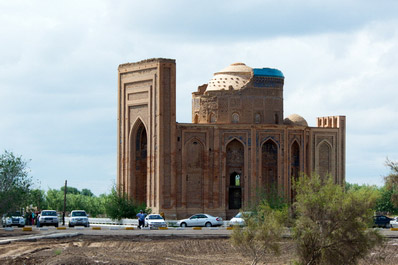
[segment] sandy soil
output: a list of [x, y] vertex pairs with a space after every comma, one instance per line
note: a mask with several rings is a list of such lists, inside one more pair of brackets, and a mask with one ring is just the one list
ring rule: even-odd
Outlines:
[[[44, 240], [40, 240], [33, 242], [15, 242], [5, 245], [0, 245], [0, 264], [251, 264], [250, 257], [244, 257], [235, 251], [229, 240], [224, 238], [212, 239], [207, 238], [201, 239], [194, 239], [173, 237], [165, 238], [142, 236], [86, 236], [72, 238]], [[366, 260], [361, 261], [361, 264], [398, 264], [398, 239], [387, 241], [385, 246], [373, 251]], [[294, 259], [294, 246], [289, 239], [282, 243], [282, 252], [280, 257], [267, 257], [267, 264], [291, 264]]]

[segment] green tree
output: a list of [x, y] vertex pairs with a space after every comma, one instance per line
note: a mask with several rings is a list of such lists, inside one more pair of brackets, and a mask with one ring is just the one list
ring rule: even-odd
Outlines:
[[59, 211], [63, 211], [64, 199], [64, 194], [62, 191], [54, 189], [49, 189], [46, 194], [46, 200], [48, 204], [48, 208], [54, 210]]
[[[67, 194], [81, 194], [81, 193], [77, 188], [73, 187], [71, 187], [67, 186]], [[65, 189], [65, 188], [63, 185], [60, 189], [61, 192], [63, 193]]]
[[398, 208], [398, 162], [396, 162], [392, 161], [387, 158], [385, 164], [386, 166], [390, 168], [390, 172], [389, 175], [385, 176], [385, 186], [387, 189], [391, 191], [391, 199], [390, 199], [392, 203], [395, 208]]
[[137, 203], [132, 199], [127, 197], [129, 196], [120, 190], [116, 190], [115, 186], [111, 189], [111, 193], [107, 196], [106, 201], [105, 207], [106, 213], [110, 218], [119, 220], [123, 218], [136, 218], [136, 214], [141, 210], [145, 210], [146, 213], [150, 213], [151, 210], [146, 208], [146, 203]]
[[393, 205], [392, 199], [393, 191], [389, 189], [388, 189], [384, 186], [379, 189], [380, 196], [376, 202], [375, 211], [377, 212], [386, 213], [390, 213], [390, 214], [394, 213], [398, 213], [398, 208]]
[[347, 193], [342, 186], [334, 184], [332, 178], [328, 177], [323, 182], [318, 175], [314, 174], [311, 178], [304, 176], [295, 183], [296, 195], [295, 209], [298, 217], [295, 224], [293, 236], [296, 242], [299, 262], [303, 264], [356, 264], [358, 260], [368, 254], [371, 249], [382, 242], [382, 237], [377, 230], [368, 229], [373, 220], [373, 209], [377, 199], [378, 193], [371, 189], [367, 189], [349, 190]]
[[28, 206], [32, 205], [33, 207], [37, 207], [37, 209], [42, 210], [44, 210], [48, 208], [45, 191], [38, 189], [34, 189], [30, 191], [29, 196], [27, 203]]
[[92, 197], [95, 195], [90, 191], [92, 190], [86, 189], [82, 189], [81, 194], [82, 195]]
[[[100, 197], [96, 197], [89, 189], [83, 189], [81, 193], [77, 188], [71, 187], [67, 187], [66, 204], [66, 211], [69, 212], [73, 210], [84, 210], [88, 213], [93, 217], [105, 214], [105, 207], [106, 195], [101, 195]], [[60, 190], [50, 189], [47, 193], [46, 198], [50, 209], [53, 209], [59, 211], [63, 211], [64, 193], [64, 187], [61, 187]]]
[[242, 255], [251, 257], [253, 265], [262, 260], [266, 260], [267, 254], [279, 255], [280, 251], [280, 242], [282, 237], [284, 225], [285, 225], [288, 215], [288, 209], [287, 205], [282, 206], [272, 209], [267, 200], [262, 200], [255, 208], [253, 213], [244, 216], [245, 221], [247, 226], [243, 229], [239, 227], [234, 227], [233, 233], [231, 235], [232, 244]]
[[27, 166], [27, 161], [23, 160], [21, 156], [16, 156], [11, 152], [5, 151], [4, 154], [0, 155], [0, 212], [7, 212], [11, 210], [16, 210], [20, 208], [25, 206], [24, 203], [25, 203], [32, 185], [32, 179], [29, 175], [29, 170]]

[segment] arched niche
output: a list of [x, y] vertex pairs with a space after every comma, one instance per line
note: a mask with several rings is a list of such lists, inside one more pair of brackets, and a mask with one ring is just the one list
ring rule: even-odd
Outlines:
[[293, 183], [297, 181], [299, 177], [300, 167], [300, 147], [297, 141], [294, 141], [291, 146], [290, 153], [290, 168], [291, 188], [291, 201], [293, 202], [295, 199], [296, 194], [293, 187]]
[[133, 191], [133, 196], [136, 201], [140, 203], [147, 203], [147, 134], [146, 129], [144, 125], [140, 119], [138, 119], [135, 124], [133, 128], [131, 143], [131, 173], [130, 180]]
[[226, 172], [227, 176], [226, 182], [226, 186], [228, 197], [228, 209], [240, 209], [242, 206], [242, 189], [243, 179], [242, 175], [244, 171], [244, 146], [241, 142], [235, 139], [227, 144], [226, 149]]
[[269, 139], [263, 143], [261, 150], [261, 182], [262, 188], [265, 192], [270, 193], [278, 193], [278, 146], [273, 140]]
[[186, 202], [188, 208], [198, 208], [202, 207], [203, 203], [203, 198], [204, 158], [204, 145], [198, 139], [194, 138], [186, 143], [185, 148], [185, 152], [190, 155], [186, 156], [185, 170], [186, 174], [185, 178], [186, 182]]

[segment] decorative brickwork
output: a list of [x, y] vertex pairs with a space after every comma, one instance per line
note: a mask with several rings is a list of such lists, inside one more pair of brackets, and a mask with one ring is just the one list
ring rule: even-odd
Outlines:
[[332, 174], [336, 183], [344, 184], [345, 175], [345, 116], [322, 117], [317, 119], [317, 127], [309, 127], [304, 118], [295, 114], [284, 119], [283, 106], [283, 94], [284, 76], [279, 70], [266, 68], [253, 69], [242, 63], [236, 63], [216, 73], [209, 83], [201, 86], [192, 95], [192, 124], [176, 123], [175, 60], [159, 58], [119, 65], [118, 146], [118, 169], [117, 184], [131, 197], [138, 201], [144, 201], [155, 213], [164, 212], [167, 219], [182, 218], [200, 212], [230, 218], [251, 201], [255, 200], [258, 189], [268, 192], [275, 191], [291, 202], [295, 195], [292, 189], [292, 179], [297, 179], [302, 171], [308, 175], [315, 171], [322, 175]]

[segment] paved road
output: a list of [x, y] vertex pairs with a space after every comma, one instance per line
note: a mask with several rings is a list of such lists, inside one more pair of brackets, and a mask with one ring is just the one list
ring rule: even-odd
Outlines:
[[[199, 231], [192, 228], [170, 228], [166, 230], [156, 230], [142, 229], [126, 230], [126, 226], [108, 226], [104, 225], [102, 226], [93, 226], [88, 228], [80, 227], [71, 228], [67, 227], [64, 230], [53, 227], [47, 227], [41, 228], [33, 227], [31, 231], [24, 231], [21, 236], [22, 228], [14, 228], [13, 231], [1, 231], [7, 233], [7, 236], [0, 237], [0, 244], [7, 244], [14, 241], [36, 240], [48, 238], [60, 238], [73, 237], [81, 235], [115, 236], [150, 236], [169, 237], [173, 236], [180, 237], [198, 238], [219, 237], [229, 237], [232, 231], [227, 229], [226, 227], [202, 228]], [[398, 231], [392, 231], [388, 229], [380, 229], [381, 233], [388, 238], [398, 238]], [[14, 232], [16, 236], [12, 236]]]

